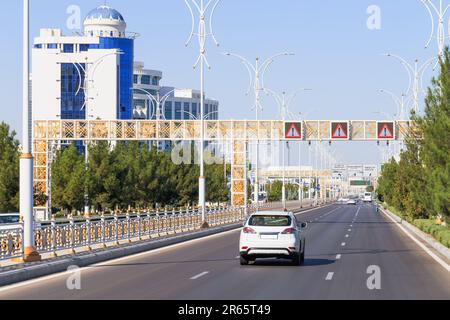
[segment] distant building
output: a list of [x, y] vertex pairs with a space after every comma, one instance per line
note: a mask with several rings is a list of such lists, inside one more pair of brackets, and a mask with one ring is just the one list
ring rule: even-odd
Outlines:
[[[159, 85], [164, 74], [160, 71], [145, 69], [143, 62], [136, 62], [134, 66], [134, 101], [133, 114], [135, 119], [154, 119], [177, 120], [191, 120], [200, 118], [200, 91], [191, 89], [179, 89], [172, 87], [163, 87]], [[205, 109], [204, 114], [206, 120], [217, 120], [219, 117], [219, 103], [217, 100], [205, 98]], [[162, 102], [160, 113], [157, 113], [155, 99]], [[162, 101], [165, 96], [167, 98]]]
[[134, 37], [126, 34], [126, 23], [122, 15], [117, 11], [107, 6], [103, 5], [91, 11], [84, 21], [84, 35], [65, 36], [60, 29], [41, 29], [39, 37], [34, 39], [34, 47], [32, 51], [32, 67], [33, 83], [32, 88], [33, 120], [84, 119], [121, 119], [126, 120], [133, 119], [133, 91]]

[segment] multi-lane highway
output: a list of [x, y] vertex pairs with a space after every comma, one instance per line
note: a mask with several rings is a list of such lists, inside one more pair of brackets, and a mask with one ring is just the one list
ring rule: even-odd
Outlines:
[[[307, 245], [305, 265], [299, 267], [291, 266], [288, 261], [278, 260], [257, 261], [255, 265], [240, 266], [238, 256], [239, 230], [229, 232], [93, 266], [81, 270], [81, 290], [68, 290], [67, 283], [68, 274], [55, 275], [0, 289], [0, 299], [178, 299], [182, 300], [213, 299], [336, 299], [450, 299], [450, 274], [398, 228], [395, 224], [370, 205], [333, 205], [298, 214], [299, 220], [311, 222], [306, 232]], [[368, 286], [368, 282], [375, 286], [380, 283], [381, 288], [370, 290]]]

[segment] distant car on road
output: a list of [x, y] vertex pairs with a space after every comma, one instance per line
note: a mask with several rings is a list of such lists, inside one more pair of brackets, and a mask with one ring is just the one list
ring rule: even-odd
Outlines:
[[292, 212], [275, 212], [259, 212], [252, 214], [246, 222], [241, 232], [239, 248], [240, 252], [240, 261], [241, 265], [247, 265], [259, 258], [267, 258], [290, 259], [294, 265], [299, 265], [303, 263], [305, 258], [305, 246], [306, 242], [302, 231], [307, 227], [307, 223], [299, 223]]
[[372, 197], [372, 193], [368, 192], [367, 191], [364, 195], [363, 202], [367, 202], [371, 203], [373, 201]]
[[4, 213], [0, 214], [0, 230], [5, 230], [21, 228], [20, 219], [20, 214], [18, 213], [11, 213], [3, 214]]
[[354, 199], [350, 199], [345, 203], [348, 205], [356, 205], [357, 203]]

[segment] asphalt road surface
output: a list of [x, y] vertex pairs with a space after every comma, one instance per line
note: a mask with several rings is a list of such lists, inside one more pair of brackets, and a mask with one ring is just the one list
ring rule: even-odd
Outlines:
[[60, 274], [0, 289], [0, 300], [9, 299], [170, 299], [178, 300], [227, 299], [249, 300], [284, 299], [290, 300], [305, 299], [450, 299], [450, 274], [381, 213], [376, 212], [375, 207], [363, 204], [358, 206], [334, 205], [299, 214], [299, 220], [311, 222], [305, 233], [307, 245], [305, 265], [299, 267], [291, 266], [288, 261], [274, 259], [258, 261], [254, 265], [240, 266], [238, 256], [239, 230], [226, 233], [93, 266], [80, 271], [81, 289], [70, 290], [66, 287], [69, 274]]

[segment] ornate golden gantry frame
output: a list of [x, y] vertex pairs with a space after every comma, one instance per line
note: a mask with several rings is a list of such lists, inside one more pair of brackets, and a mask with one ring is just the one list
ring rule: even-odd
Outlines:
[[[103, 120], [90, 121], [86, 120], [51, 120], [47, 121], [34, 121], [33, 149], [34, 155], [34, 185], [36, 194], [48, 195], [51, 179], [50, 168], [54, 146], [73, 141], [93, 142], [100, 141], [201, 141], [200, 121], [161, 120], [157, 121], [135, 120], [131, 121]], [[249, 142], [285, 141], [285, 123], [281, 121], [242, 121], [212, 120], [205, 122], [205, 141], [219, 141], [231, 143], [232, 147], [232, 179], [231, 183], [232, 205], [237, 206], [245, 206], [247, 199], [246, 195], [247, 185], [247, 151]], [[362, 121], [346, 121], [349, 125], [349, 136], [347, 140], [356, 141], [404, 140], [412, 125], [411, 121], [386, 121], [393, 122], [395, 134], [394, 139], [379, 139], [377, 131], [378, 121]], [[332, 141], [331, 124], [338, 121], [322, 121], [302, 121], [302, 138], [295, 141]], [[37, 206], [47, 208], [46, 200], [42, 200]]]

